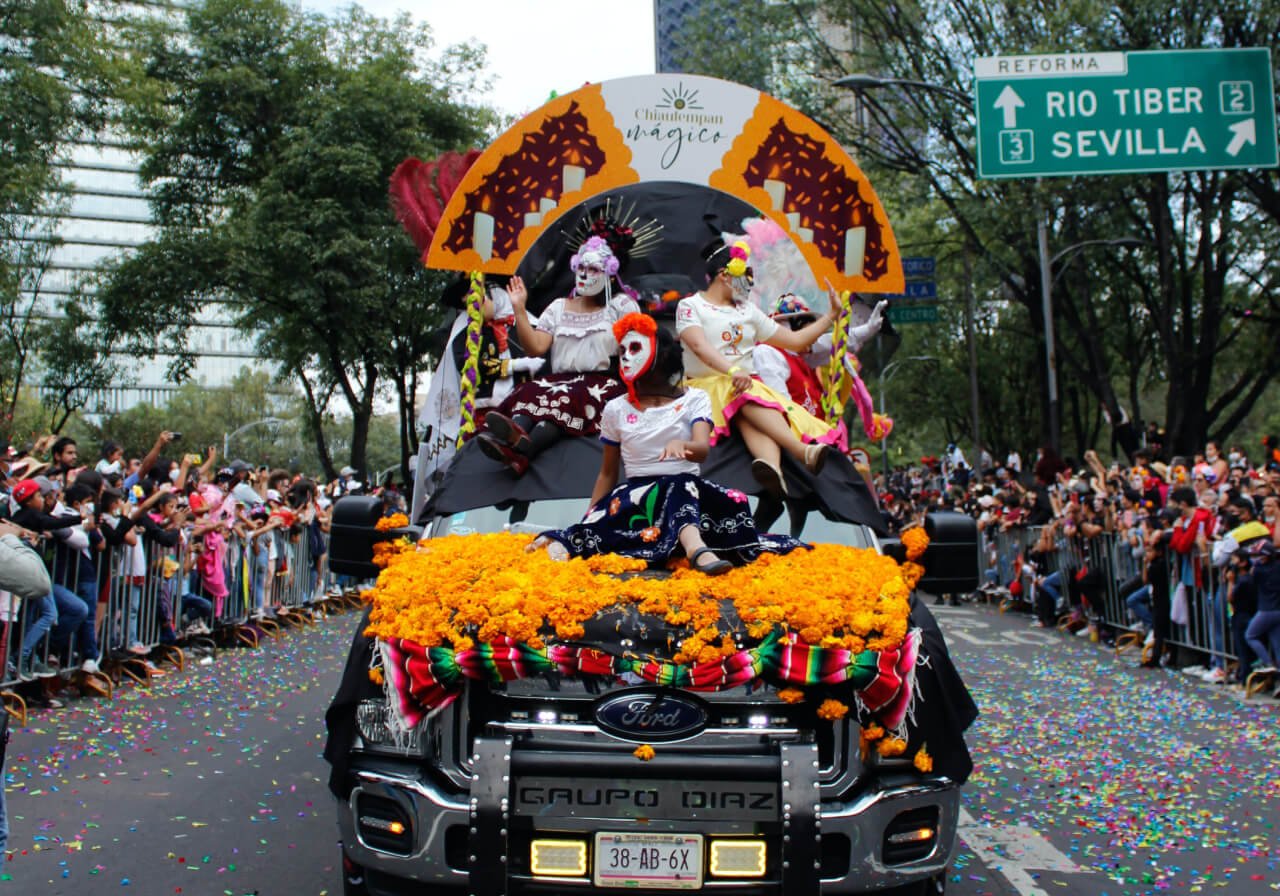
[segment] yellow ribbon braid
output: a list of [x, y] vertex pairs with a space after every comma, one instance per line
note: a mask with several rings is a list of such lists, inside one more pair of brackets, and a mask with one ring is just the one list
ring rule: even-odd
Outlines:
[[470, 289], [468, 294], [466, 312], [468, 316], [466, 339], [467, 354], [461, 372], [461, 423], [458, 440], [459, 447], [467, 436], [476, 430], [475, 410], [479, 381], [479, 365], [483, 324], [484, 274], [474, 270], [470, 275]]
[[848, 326], [851, 314], [850, 291], [845, 291], [840, 294], [840, 304], [834, 326], [832, 356], [827, 366], [826, 389], [823, 399], [823, 409], [828, 422], [837, 422], [843, 413], [843, 395], [848, 375], [845, 364], [845, 359], [848, 352]]

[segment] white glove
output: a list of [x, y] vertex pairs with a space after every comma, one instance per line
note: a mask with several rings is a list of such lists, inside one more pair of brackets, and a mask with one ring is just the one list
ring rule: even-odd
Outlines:
[[545, 365], [546, 359], [542, 357], [523, 357], [514, 359], [509, 362], [509, 369], [512, 374], [519, 373], [535, 374]]
[[863, 324], [851, 327], [848, 334], [849, 350], [856, 354], [873, 337], [879, 333], [883, 324], [883, 316], [888, 304], [887, 300], [881, 300], [874, 307], [867, 321]]

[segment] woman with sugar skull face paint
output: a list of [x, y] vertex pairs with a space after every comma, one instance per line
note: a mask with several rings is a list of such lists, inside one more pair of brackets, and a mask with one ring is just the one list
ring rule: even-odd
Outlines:
[[705, 391], [685, 387], [681, 347], [646, 314], [629, 314], [613, 326], [619, 349], [619, 370], [627, 391], [605, 404], [599, 436], [604, 445], [602, 464], [584, 521], [565, 529], [544, 533], [530, 548], [545, 547], [556, 557], [617, 553], [661, 564], [676, 556], [688, 557], [693, 569], [716, 576], [765, 552], [784, 553], [802, 545], [794, 539], [758, 533], [745, 495], [701, 478], [699, 465], [709, 451], [711, 403]]
[[623, 392], [622, 384], [608, 372], [618, 348], [611, 327], [623, 316], [640, 311], [638, 305], [623, 290], [618, 275], [622, 263], [605, 239], [596, 235], [587, 239], [569, 261], [576, 280], [570, 296], [554, 300], [533, 323], [526, 309], [528, 294], [521, 277], [513, 277], [508, 285], [519, 342], [530, 356], [550, 355], [550, 374], [518, 386], [496, 409], [487, 413], [479, 438], [482, 450], [520, 476], [527, 470], [531, 458], [562, 436], [596, 435], [599, 431], [602, 408], [607, 401]]
[[767, 493], [779, 498], [788, 494], [780, 463], [784, 451], [813, 474], [821, 469], [830, 446], [847, 451], [847, 434], [842, 421], [832, 426], [816, 418], [790, 396], [766, 386], [756, 374], [752, 356], [758, 343], [794, 352], [804, 352], [832, 327], [834, 316], [829, 309], [811, 323], [797, 330], [780, 326], [747, 298], [751, 284], [750, 247], [744, 240], [727, 245], [719, 241], [704, 251], [708, 284], [703, 291], [681, 300], [676, 312], [676, 328], [684, 348], [684, 363], [691, 385], [707, 392], [713, 405], [712, 445], [737, 429], [753, 459], [751, 472]]

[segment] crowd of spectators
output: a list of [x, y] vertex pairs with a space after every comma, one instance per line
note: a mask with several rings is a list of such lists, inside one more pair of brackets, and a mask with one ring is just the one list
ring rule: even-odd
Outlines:
[[[338, 497], [365, 492], [380, 493], [386, 515], [403, 510], [404, 500], [393, 484], [373, 489], [349, 466], [327, 484], [302, 475], [234, 459], [221, 465], [215, 446], [201, 454], [180, 451], [180, 433], [162, 431], [146, 455], [131, 458], [117, 442], [105, 441], [97, 459], [86, 457], [74, 438], [49, 436], [23, 446], [0, 442], [0, 692], [21, 697], [26, 705], [57, 708], [66, 695], [106, 696], [123, 667], [135, 678], [166, 674], [160, 657], [179, 654], [210, 665], [216, 643], [236, 643], [235, 632], [258, 631], [341, 591], [346, 582], [328, 577], [326, 564], [330, 509]], [[8, 833], [0, 787], [0, 849]], [[0, 757], [9, 715], [0, 707]]]
[[1076, 463], [1044, 447], [1026, 468], [1015, 450], [998, 463], [985, 452], [972, 472], [961, 451], [951, 444], [939, 458], [927, 457], [913, 467], [892, 471], [877, 482], [889, 526], [895, 529], [935, 508], [960, 511], [975, 517], [984, 543], [985, 589], [1033, 612], [1035, 627], [1059, 626], [1109, 643], [1127, 631], [1141, 633], [1146, 667], [1175, 665], [1210, 682], [1242, 688], [1253, 671], [1273, 675], [1280, 664], [1280, 479], [1280, 440], [1269, 438], [1252, 455], [1239, 445], [1224, 449], [1214, 441], [1193, 456], [1165, 456], [1158, 446], [1137, 448], [1127, 463], [1106, 463], [1092, 450]]
[[[209, 636], [225, 616], [233, 589], [243, 589], [248, 620], [268, 619], [289, 609], [282, 604], [280, 582], [286, 577], [312, 596], [322, 587], [330, 506], [337, 497], [368, 489], [350, 466], [327, 485], [307, 477], [234, 459], [221, 466], [215, 446], [200, 454], [179, 451], [181, 434], [162, 431], [147, 454], [129, 458], [117, 442], [104, 442], [98, 459], [83, 456], [75, 439], [47, 437], [25, 447], [0, 442], [0, 535], [11, 550], [31, 549], [40, 555], [51, 577], [51, 593], [23, 599], [3, 594], [0, 683], [36, 682], [57, 677], [91, 694], [101, 689], [96, 676], [111, 657], [136, 657], [155, 675], [163, 672], [148, 658], [158, 646], [176, 644], [185, 637]], [[35, 703], [51, 703], [50, 688], [27, 688]], [[147, 618], [149, 602], [143, 590], [156, 583], [154, 618]], [[384, 489], [389, 508], [403, 504], [397, 491]], [[305, 556], [308, 569], [288, 568]]]

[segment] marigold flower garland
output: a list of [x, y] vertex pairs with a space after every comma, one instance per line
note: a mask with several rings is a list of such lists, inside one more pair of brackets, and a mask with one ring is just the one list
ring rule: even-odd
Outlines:
[[[556, 562], [544, 551], [525, 552], [531, 536], [500, 533], [430, 539], [415, 546], [407, 538], [375, 544], [374, 561], [384, 569], [374, 589], [364, 596], [373, 603], [367, 634], [392, 643], [407, 642], [450, 657], [490, 644], [521, 644], [534, 651], [550, 651], [546, 641], [572, 642], [585, 636], [584, 623], [601, 613], [629, 605], [642, 614], [660, 616], [672, 627], [678, 647], [670, 662], [696, 669], [731, 661], [741, 663], [742, 650], [722, 615], [722, 602], [731, 602], [746, 633], [756, 639], [793, 638], [796, 649], [854, 656], [907, 648], [909, 596], [924, 569], [912, 562], [900, 564], [873, 551], [827, 544], [785, 555], [768, 554], [721, 577], [709, 577], [678, 563], [666, 579], [632, 575], [602, 583], [601, 578], [646, 570], [646, 562], [611, 554]], [[900, 756], [908, 749], [905, 738], [889, 735], [873, 721], [862, 732], [864, 752], [873, 742], [882, 756]], [[848, 716], [851, 706], [812, 689], [818, 717], [833, 722]], [[922, 529], [912, 529], [902, 536], [908, 557], [919, 558], [929, 541]], [[787, 686], [777, 693], [785, 703], [803, 703], [810, 697], [804, 688]], [[829, 679], [791, 677], [807, 686]], [[932, 764], [926, 753], [916, 768]], [[868, 709], [858, 696], [859, 714]]]
[[385, 532], [394, 529], [405, 527], [409, 525], [408, 517], [402, 513], [395, 513], [381, 518], [375, 523], [375, 529], [380, 532]]
[[749, 636], [760, 638], [782, 626], [796, 632], [807, 645], [850, 650], [854, 654], [898, 647], [907, 634], [908, 598], [921, 570], [868, 550], [827, 544], [785, 555], [766, 554], [753, 563], [716, 578], [682, 567], [665, 579], [634, 577], [617, 580], [602, 588], [598, 576], [643, 570], [645, 562], [615, 555], [555, 562], [543, 551], [525, 552], [530, 536], [500, 533], [431, 539], [415, 548], [405, 540], [375, 544], [375, 562], [385, 568], [370, 596], [374, 604], [368, 635], [383, 638], [401, 638], [429, 647], [448, 645], [460, 650], [501, 636], [540, 647], [549, 634], [566, 641], [582, 637], [584, 622], [614, 606], [634, 605], [642, 613], [660, 616], [671, 626], [688, 630], [674, 662], [709, 662], [737, 650], [731, 632], [721, 631], [721, 601], [731, 600]]

